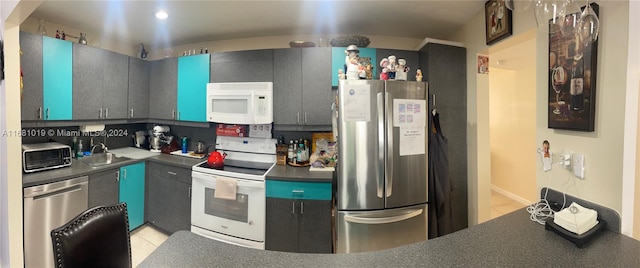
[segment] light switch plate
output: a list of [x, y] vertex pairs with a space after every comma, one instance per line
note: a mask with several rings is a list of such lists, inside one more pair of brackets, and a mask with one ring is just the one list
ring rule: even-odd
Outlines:
[[573, 157], [573, 172], [575, 176], [581, 179], [584, 179], [585, 169], [585, 156], [581, 154], [574, 154]]

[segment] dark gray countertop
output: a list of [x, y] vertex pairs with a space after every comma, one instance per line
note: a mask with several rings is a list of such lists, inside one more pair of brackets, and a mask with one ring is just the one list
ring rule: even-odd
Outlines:
[[288, 181], [311, 182], [332, 182], [333, 176], [333, 172], [317, 171], [309, 171], [309, 167], [295, 167], [286, 165], [277, 165], [269, 171], [266, 176], [268, 180], [284, 180]]
[[602, 231], [593, 241], [580, 249], [570, 242], [550, 231], [546, 231], [543, 225], [531, 221], [526, 211], [522, 209], [490, 221], [435, 239], [391, 249], [365, 253], [345, 254], [314, 254], [267, 251], [244, 248], [205, 238], [187, 231], [180, 231], [174, 234], [138, 266], [141, 267], [324, 267], [515, 267], [640, 267], [640, 242], [626, 236], [606, 230]]
[[71, 166], [51, 170], [32, 173], [27, 174], [23, 174], [23, 187], [28, 187], [50, 183], [78, 177], [92, 174], [98, 172], [111, 169], [118, 168], [122, 166], [133, 164], [143, 161], [151, 161], [190, 169], [193, 166], [206, 160], [187, 157], [164, 154], [157, 154], [157, 155], [141, 159], [131, 159], [120, 162], [98, 167], [92, 167], [73, 159]]

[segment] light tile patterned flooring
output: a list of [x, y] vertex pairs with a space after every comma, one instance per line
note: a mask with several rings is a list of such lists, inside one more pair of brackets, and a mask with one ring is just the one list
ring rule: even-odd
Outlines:
[[161, 244], [169, 237], [165, 234], [148, 225], [143, 225], [131, 233], [130, 237], [132, 260], [132, 267], [136, 267], [149, 255]]
[[492, 219], [496, 218], [514, 211], [519, 209], [523, 209], [526, 205], [512, 199], [506, 196], [495, 191], [492, 191], [491, 200], [491, 215]]

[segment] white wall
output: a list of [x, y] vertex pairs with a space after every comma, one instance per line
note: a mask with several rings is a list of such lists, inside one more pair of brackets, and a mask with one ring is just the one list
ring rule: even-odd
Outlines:
[[[547, 71], [548, 36], [540, 31], [536, 36], [536, 50], [531, 52], [537, 54], [536, 73], [536, 108], [536, 145], [547, 138], [557, 149], [567, 148], [586, 155], [586, 180], [575, 182], [569, 190], [560, 179], [568, 177], [568, 173], [561, 170], [556, 171], [555, 179], [551, 184], [547, 184], [547, 176], [539, 168], [536, 174], [538, 187], [549, 186], [612, 208], [621, 212], [623, 138], [624, 118], [627, 45], [629, 10], [629, 1], [600, 1], [601, 27], [599, 42], [596, 106], [596, 131], [591, 133], [548, 129], [546, 104], [547, 100]], [[483, 221], [486, 202], [482, 199], [488, 190], [482, 185], [487, 181], [486, 176], [490, 176], [485, 158], [487, 154], [483, 150], [488, 142], [486, 131], [481, 125], [489, 123], [485, 121], [489, 103], [482, 95], [486, 92], [486, 82], [476, 79], [475, 68], [475, 57], [476, 53], [489, 54], [490, 50], [498, 49], [505, 40], [491, 47], [485, 46], [484, 25], [484, 15], [481, 11], [449, 39], [464, 43], [467, 48], [468, 70], [468, 126], [470, 206], [470, 223]], [[533, 12], [514, 13], [514, 37], [536, 27]], [[471, 215], [476, 215], [477, 219], [471, 219]]]

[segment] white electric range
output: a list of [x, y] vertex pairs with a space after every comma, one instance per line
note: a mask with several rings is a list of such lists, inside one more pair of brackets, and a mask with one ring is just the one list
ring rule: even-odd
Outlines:
[[[206, 161], [192, 167], [192, 194], [191, 231], [210, 238], [242, 246], [260, 249], [264, 249], [265, 233], [265, 179], [266, 175], [276, 163], [276, 139], [230, 137], [218, 136], [216, 140], [216, 150], [227, 154], [224, 160], [224, 168], [221, 170], [210, 168]], [[217, 180], [222, 180], [226, 183], [232, 182], [237, 185], [235, 200], [214, 197], [216, 189]]]

